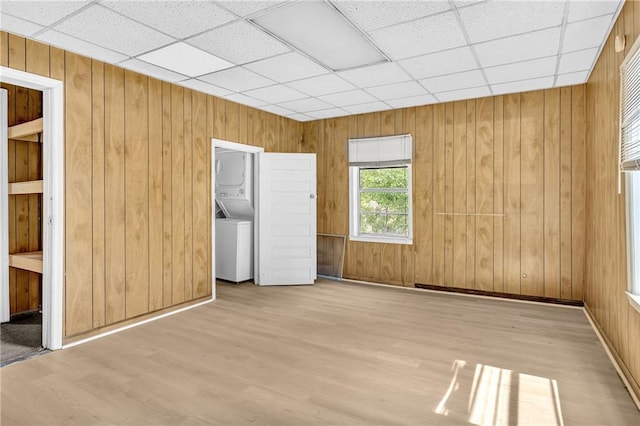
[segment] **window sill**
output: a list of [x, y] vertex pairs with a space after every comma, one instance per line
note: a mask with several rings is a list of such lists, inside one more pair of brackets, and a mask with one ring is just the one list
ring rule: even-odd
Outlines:
[[350, 241], [368, 242], [375, 243], [386, 243], [393, 244], [412, 245], [413, 242], [411, 238], [398, 238], [379, 236], [356, 236], [350, 235], [349, 238]]
[[640, 313], [640, 295], [635, 295], [629, 292], [626, 292], [627, 295], [629, 300], [630, 305], [639, 313]]

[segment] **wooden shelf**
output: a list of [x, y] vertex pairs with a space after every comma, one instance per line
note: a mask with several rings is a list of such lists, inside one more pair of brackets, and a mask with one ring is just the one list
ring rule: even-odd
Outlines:
[[43, 120], [44, 119], [40, 118], [35, 120], [9, 127], [8, 130], [8, 139], [27, 141], [34, 142], [41, 142], [41, 138], [37, 135], [43, 132]]
[[32, 194], [43, 193], [43, 180], [37, 180], [35, 181], [29, 181], [21, 182], [9, 183], [8, 194], [11, 195]]
[[38, 273], [43, 273], [43, 251], [35, 251], [33, 252], [22, 253], [16, 254], [9, 254], [9, 266]]

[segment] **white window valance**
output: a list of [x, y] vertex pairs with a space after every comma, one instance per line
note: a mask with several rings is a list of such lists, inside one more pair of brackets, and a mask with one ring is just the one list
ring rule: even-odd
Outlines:
[[412, 139], [411, 134], [403, 135], [380, 137], [349, 139], [348, 144], [348, 158], [350, 166], [387, 166], [391, 164], [407, 164], [411, 162], [413, 152]]

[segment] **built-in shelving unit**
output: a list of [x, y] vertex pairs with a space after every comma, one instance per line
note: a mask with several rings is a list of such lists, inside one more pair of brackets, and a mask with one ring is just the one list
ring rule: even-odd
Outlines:
[[[43, 118], [39, 118], [34, 120], [8, 127], [7, 135], [9, 140], [23, 141], [37, 143], [42, 143], [43, 123]], [[43, 273], [43, 252], [41, 250], [26, 252], [9, 254], [9, 266], [20, 269], [41, 274]], [[30, 181], [14, 182], [8, 184], [8, 195], [18, 195], [39, 194], [43, 194], [43, 180], [34, 180]]]

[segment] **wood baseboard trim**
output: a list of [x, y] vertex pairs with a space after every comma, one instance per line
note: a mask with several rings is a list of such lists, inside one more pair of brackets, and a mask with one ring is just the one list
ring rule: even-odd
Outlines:
[[65, 338], [61, 349], [68, 348], [110, 335], [172, 315], [207, 304], [215, 300], [211, 295], [194, 300], [175, 306], [166, 308], [134, 318], [117, 323], [109, 326], [94, 330], [78, 335]]
[[585, 303], [583, 310], [588, 320], [611, 361], [639, 411], [640, 409], [640, 385], [635, 380], [617, 352], [593, 315], [588, 306]]
[[436, 291], [470, 295], [498, 298], [532, 302], [570, 306], [577, 307], [581, 307], [585, 304], [581, 301], [544, 297], [495, 292], [481, 290], [439, 286], [427, 284], [415, 283], [415, 287], [417, 288]]
[[[582, 309], [582, 305], [557, 304], [546, 302], [506, 297], [497, 297], [492, 295], [467, 293], [463, 292], [448, 291], [444, 291], [439, 287], [435, 286], [435, 289], [421, 287], [419, 283], [405, 286], [401, 286], [347, 278], [343, 278], [341, 282], [363, 285], [374, 286], [403, 291], [412, 291], [424, 294], [427, 293], [431, 293], [440, 294], [447, 293], [454, 296], [461, 297], [485, 299], [512, 303], [533, 304], [549, 306], [561, 308], [578, 309]], [[442, 288], [449, 289], [447, 287]]]

